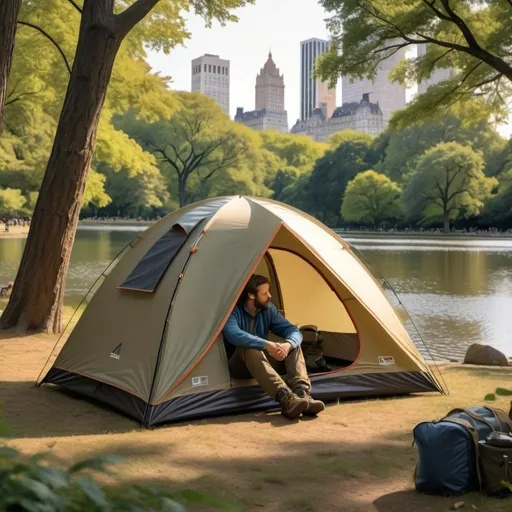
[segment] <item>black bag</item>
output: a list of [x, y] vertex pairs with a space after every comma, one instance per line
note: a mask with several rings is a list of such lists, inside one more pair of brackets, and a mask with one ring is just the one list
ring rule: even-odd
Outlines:
[[503, 497], [508, 495], [512, 496], [512, 436], [501, 433], [493, 433], [483, 442], [479, 442], [479, 451], [480, 469], [482, 480], [482, 486], [487, 495], [495, 497]]
[[479, 441], [483, 441], [494, 432], [502, 432], [509, 433], [512, 428], [507, 417], [503, 411], [487, 407], [471, 407], [463, 409], [454, 409], [439, 421], [419, 423], [413, 431], [414, 441], [418, 449], [419, 458], [414, 477], [416, 490], [423, 493], [446, 495], [457, 495], [482, 489], [482, 484], [479, 461]]
[[303, 336], [302, 349], [307, 369], [309, 371], [313, 373], [319, 373], [330, 372], [331, 368], [327, 363], [324, 357], [322, 344], [323, 340], [322, 336], [317, 327], [317, 326], [312, 325], [301, 326], [300, 330]]

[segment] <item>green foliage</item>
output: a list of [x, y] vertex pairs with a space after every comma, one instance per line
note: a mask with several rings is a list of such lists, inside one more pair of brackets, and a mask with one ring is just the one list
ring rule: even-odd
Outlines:
[[[206, 188], [213, 176], [225, 170], [236, 169], [242, 164], [244, 156], [257, 144], [257, 137], [255, 133], [229, 119], [214, 100], [198, 93], [174, 92], [180, 106], [170, 118], [148, 123], [142, 120], [135, 112], [131, 111], [118, 120], [118, 125], [143, 148], [153, 155], [162, 174], [168, 178], [177, 180], [177, 189], [173, 192], [178, 196], [180, 207], [191, 201], [192, 190], [200, 186]], [[191, 177], [195, 182], [195, 186], [191, 187], [189, 181]]]
[[171, 512], [184, 512], [187, 504], [203, 504], [218, 510], [237, 510], [234, 506], [209, 494], [188, 490], [175, 493], [166, 492], [145, 486], [133, 486], [117, 488], [102, 486], [93, 478], [93, 474], [111, 474], [110, 465], [121, 461], [116, 457], [103, 456], [80, 461], [65, 469], [58, 469], [49, 465], [43, 453], [28, 458], [16, 450], [6, 447], [0, 447], [0, 510], [8, 512], [22, 511], [39, 512], [70, 512], [87, 510], [93, 512], [108, 512], [112, 511], [141, 512], [148, 510], [155, 510]]
[[0, 215], [6, 216], [12, 216], [20, 213], [26, 201], [19, 189], [4, 188], [6, 189], [0, 189]]
[[377, 227], [384, 221], [388, 220], [392, 221], [402, 218], [403, 214], [400, 201], [401, 189], [397, 183], [391, 181], [387, 176], [377, 173], [373, 170], [369, 170], [358, 174], [353, 180], [348, 183], [345, 193], [341, 209], [341, 213], [345, 221], [350, 222], [355, 222], [369, 225], [373, 227]]
[[329, 148], [326, 144], [315, 142], [309, 137], [286, 134], [270, 131], [260, 132], [262, 153], [266, 153], [264, 167], [266, 176], [265, 183], [273, 192], [272, 198], [281, 201], [287, 196], [285, 190], [293, 187], [303, 175], [311, 172], [316, 162], [325, 152]]
[[[420, 0], [397, 2], [393, 0], [320, 0], [321, 5], [332, 15], [328, 21], [331, 43], [330, 52], [320, 60], [318, 72], [320, 77], [333, 83], [341, 76], [374, 78], [380, 63], [397, 52], [418, 45], [427, 45], [425, 55], [401, 61], [391, 78], [400, 83], [409, 85], [427, 79], [437, 70], [448, 68], [454, 70], [454, 76], [428, 88], [426, 92], [417, 96], [408, 106], [393, 117], [392, 123], [396, 128], [422, 121], [427, 117], [440, 119], [455, 105], [454, 112], [471, 111], [471, 116], [483, 119], [493, 114], [496, 119], [503, 120], [507, 114], [507, 101], [511, 94], [512, 67], [509, 60], [512, 41], [512, 5], [504, 0], [490, 0], [486, 2], [468, 0], [431, 2]], [[486, 101], [474, 101], [477, 95]]]
[[504, 158], [505, 141], [486, 120], [470, 124], [465, 116], [461, 117], [450, 115], [441, 121], [420, 124], [396, 131], [389, 130], [385, 141], [379, 140], [382, 144], [380, 160], [376, 166], [376, 170], [385, 174], [395, 181], [404, 183], [416, 167], [418, 161], [425, 151], [442, 142], [457, 142], [471, 146], [475, 151], [481, 151], [487, 165], [486, 174], [495, 175], [498, 171], [497, 167], [504, 164], [498, 160]]
[[337, 134], [336, 138], [340, 143], [337, 148], [327, 151], [323, 157], [318, 159], [308, 181], [302, 180], [300, 185], [306, 188], [302, 192], [294, 191], [299, 197], [303, 194], [301, 201], [307, 206], [308, 211], [330, 225], [338, 225], [342, 200], [347, 184], [359, 173], [372, 167], [373, 163], [370, 157], [373, 138], [369, 135], [349, 130]]
[[512, 390], [507, 389], [499, 387], [497, 387], [494, 393], [490, 393], [485, 396], [484, 399], [486, 401], [495, 401], [497, 400], [497, 396], [507, 397], [508, 396], [512, 396]]
[[497, 179], [486, 177], [483, 172], [484, 163], [481, 154], [474, 151], [470, 148], [454, 142], [441, 143], [430, 149], [419, 159], [417, 166], [406, 185], [403, 198], [406, 210], [410, 216], [416, 216], [424, 222], [443, 220], [445, 232], [449, 231], [449, 222], [463, 215], [467, 217], [478, 214], [484, 205], [483, 201], [490, 196], [497, 183]]

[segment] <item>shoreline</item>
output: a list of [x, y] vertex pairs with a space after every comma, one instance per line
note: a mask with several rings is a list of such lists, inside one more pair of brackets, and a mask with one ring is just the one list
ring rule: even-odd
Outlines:
[[[436, 238], [448, 240], [453, 239], [494, 240], [512, 240], [512, 234], [500, 234], [494, 235], [482, 233], [477, 234], [458, 232], [446, 234], [439, 232], [410, 232], [404, 231], [386, 232], [374, 231], [352, 230], [344, 230], [337, 228], [332, 229], [343, 238], [352, 236], [369, 237], [393, 238], [406, 236], [410, 238], [424, 239], [427, 238]], [[78, 228], [103, 227], [107, 230], [111, 227], [127, 228], [142, 227], [149, 227], [158, 221], [141, 221], [129, 220], [107, 221], [96, 221], [84, 220], [79, 222]], [[29, 226], [10, 226], [8, 231], [4, 231], [3, 226], [0, 229], [0, 239], [5, 239], [26, 238], [29, 230]]]

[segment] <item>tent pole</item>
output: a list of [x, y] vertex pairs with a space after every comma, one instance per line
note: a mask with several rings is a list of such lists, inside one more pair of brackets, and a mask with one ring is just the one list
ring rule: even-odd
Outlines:
[[448, 387], [436, 362], [428, 346], [421, 335], [414, 321], [410, 315], [407, 309], [392, 286], [374, 264], [365, 256], [363, 252], [358, 249], [348, 241], [344, 240], [349, 246], [351, 250], [361, 256], [365, 262], [366, 262], [371, 266], [393, 293], [396, 298], [406, 313], [422, 343], [434, 364], [435, 368], [439, 374], [442, 382], [439, 381], [435, 375], [434, 376], [437, 384], [442, 394], [449, 394]]

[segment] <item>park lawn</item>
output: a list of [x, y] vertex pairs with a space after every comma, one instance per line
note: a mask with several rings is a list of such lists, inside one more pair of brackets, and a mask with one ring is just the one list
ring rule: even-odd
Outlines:
[[[420, 395], [405, 398], [352, 401], [332, 405], [317, 419], [288, 422], [277, 412], [241, 415], [190, 422], [144, 431], [134, 422], [114, 412], [50, 388], [34, 388], [34, 383], [55, 342], [54, 336], [18, 337], [4, 332], [0, 336], [0, 407], [13, 432], [8, 443], [28, 454], [45, 450], [67, 462], [101, 453], [122, 455], [126, 462], [119, 467], [120, 482], [159, 485], [173, 489], [190, 488], [209, 491], [239, 505], [242, 510], [280, 512], [352, 511], [419, 512], [448, 510], [456, 501], [465, 501], [463, 511], [476, 509], [482, 512], [503, 512], [512, 510], [512, 500], [492, 500], [474, 494], [452, 499], [420, 495], [414, 491], [412, 477], [416, 456], [411, 434], [412, 428], [420, 421], [440, 418], [454, 407], [482, 404], [484, 395], [498, 387], [512, 384], [512, 368], [463, 367], [452, 364], [443, 368], [443, 374], [451, 392], [450, 396]], [[510, 398], [500, 398], [494, 405], [508, 412]]]

